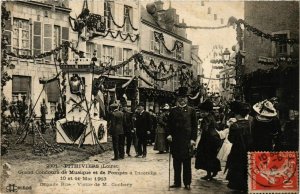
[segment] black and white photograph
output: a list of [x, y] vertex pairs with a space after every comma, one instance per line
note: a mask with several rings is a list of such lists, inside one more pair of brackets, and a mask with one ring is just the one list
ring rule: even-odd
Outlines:
[[205, 193], [299, 193], [299, 5], [299, 1], [196, 0], [1, 0], [1, 146], [0, 193], [43, 194], [124, 193], [129, 194]]

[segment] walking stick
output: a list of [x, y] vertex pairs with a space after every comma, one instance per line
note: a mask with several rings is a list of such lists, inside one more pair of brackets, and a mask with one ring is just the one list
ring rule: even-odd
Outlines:
[[168, 191], [170, 191], [170, 172], [171, 174], [170, 170], [171, 156], [171, 151], [169, 147], [169, 184]]

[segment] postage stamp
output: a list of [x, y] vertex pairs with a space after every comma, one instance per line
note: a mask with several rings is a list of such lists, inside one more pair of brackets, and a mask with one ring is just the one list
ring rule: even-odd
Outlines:
[[249, 193], [298, 193], [299, 189], [298, 180], [298, 152], [292, 152], [286, 151], [288, 152], [249, 152], [248, 157], [248, 189]]

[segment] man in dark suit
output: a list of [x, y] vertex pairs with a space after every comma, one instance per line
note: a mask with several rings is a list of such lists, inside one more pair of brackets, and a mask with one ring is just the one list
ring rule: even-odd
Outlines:
[[138, 155], [137, 153], [136, 157], [143, 156], [141, 157], [146, 157], [147, 151], [147, 136], [149, 135], [152, 128], [151, 116], [150, 113], [144, 110], [144, 104], [142, 104], [140, 103], [137, 107], [137, 112], [135, 126], [136, 124], [136, 132], [138, 140]]
[[124, 159], [124, 131], [123, 127], [124, 123], [124, 114], [118, 109], [118, 105], [115, 103], [109, 106], [111, 107], [113, 111], [111, 112], [110, 117], [110, 132], [112, 136], [113, 149], [114, 153], [114, 157], [112, 160]]
[[167, 139], [171, 142], [171, 153], [173, 158], [174, 178], [174, 185], [170, 186], [172, 188], [181, 188], [181, 170], [183, 165], [183, 180], [185, 187], [185, 189], [190, 190], [190, 186], [192, 177], [191, 168], [191, 153], [193, 149], [191, 149], [195, 144], [197, 136], [197, 128], [196, 111], [191, 107], [187, 105], [187, 88], [183, 87], [180, 87], [177, 92], [177, 106], [170, 110], [169, 118], [167, 123], [168, 135]]
[[134, 144], [132, 145], [136, 146], [134, 141], [134, 132], [135, 132], [133, 128], [133, 113], [128, 110], [127, 105], [123, 105], [122, 110], [124, 114], [124, 130], [126, 141], [126, 153], [129, 157], [131, 156], [130, 153], [131, 144]]

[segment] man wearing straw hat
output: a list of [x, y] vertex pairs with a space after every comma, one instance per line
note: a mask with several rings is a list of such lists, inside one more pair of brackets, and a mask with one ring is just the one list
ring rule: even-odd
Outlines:
[[169, 134], [167, 138], [171, 143], [171, 153], [173, 158], [174, 176], [174, 185], [170, 186], [170, 188], [181, 188], [181, 171], [183, 166], [183, 181], [186, 190], [191, 190], [190, 186], [192, 177], [191, 166], [191, 160], [192, 154], [191, 149], [195, 144], [197, 136], [197, 128], [196, 111], [191, 107], [187, 106], [187, 92], [188, 88], [184, 87], [179, 87], [177, 94], [177, 106], [170, 110], [167, 129]]

